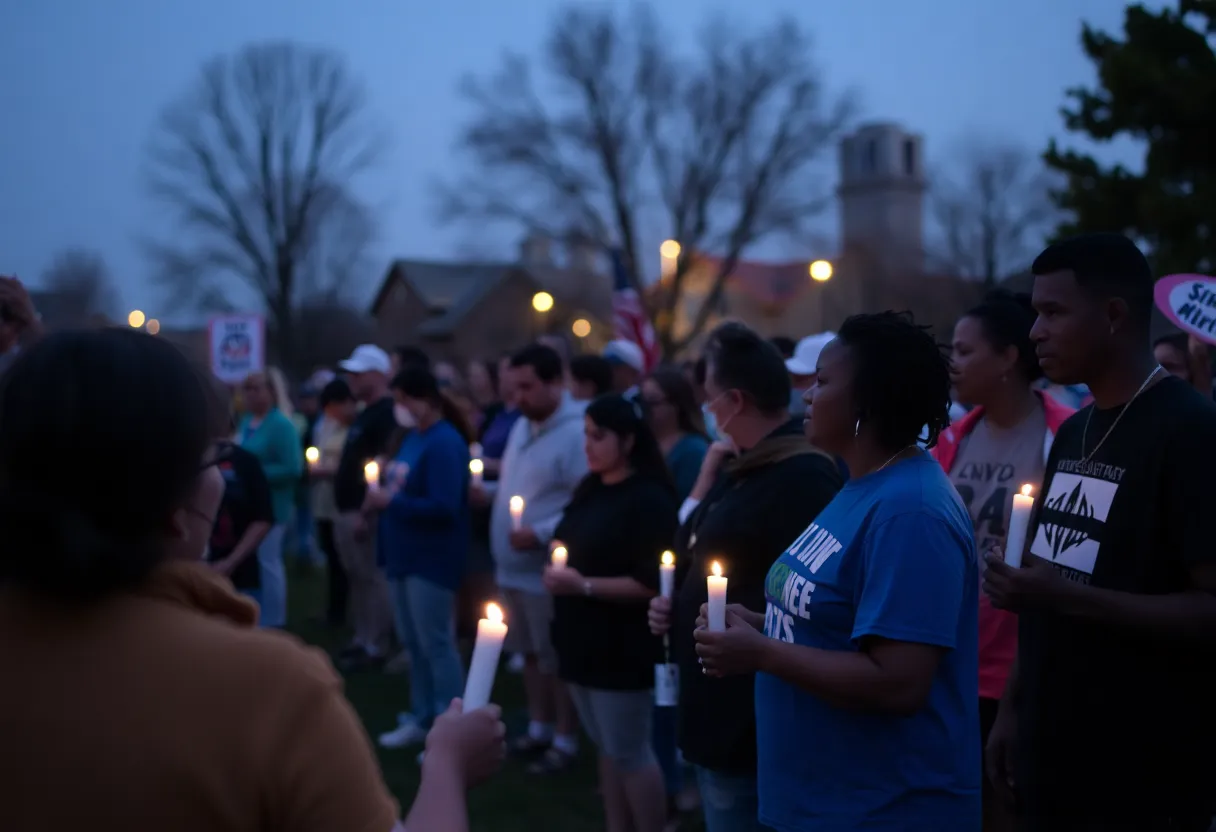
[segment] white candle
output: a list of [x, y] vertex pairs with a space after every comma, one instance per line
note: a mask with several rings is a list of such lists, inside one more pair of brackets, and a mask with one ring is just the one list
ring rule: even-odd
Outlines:
[[483, 486], [484, 462], [479, 458], [472, 458], [469, 463], [469, 469], [471, 476], [472, 484], [477, 487]]
[[474, 458], [479, 458], [483, 456], [483, 446], [479, 443], [475, 442], [469, 445], [469, 450], [470, 456]]
[[1021, 566], [1029, 523], [1034, 503], [1031, 484], [1022, 485], [1021, 493], [1015, 494], [1013, 498], [1013, 505], [1009, 523], [1009, 527], [1004, 550], [1005, 562], [1009, 565], [1016, 568]]
[[486, 607], [486, 617], [479, 620], [476, 639], [468, 674], [463, 699], [463, 705], [465, 712], [486, 706], [490, 701], [490, 697], [500, 658], [503, 645], [508, 629], [503, 619], [503, 612], [496, 603], [489, 603]]
[[727, 584], [727, 578], [722, 575], [722, 569], [718, 561], [714, 561], [711, 566], [712, 574], [707, 576], [708, 601], [708, 623], [710, 632], [723, 632], [726, 628], [725, 619]]
[[674, 587], [674, 574], [675, 568], [674, 555], [671, 551], [666, 551], [661, 555], [660, 570], [660, 593], [662, 597], [669, 598], [673, 597]]
[[369, 490], [374, 491], [378, 490], [380, 486], [380, 468], [378, 462], [372, 460], [367, 463], [364, 468], [365, 481]]
[[515, 531], [519, 531], [522, 527], [522, 518], [526, 501], [519, 495], [510, 497], [509, 506], [509, 510], [512, 522], [512, 526]]
[[566, 568], [568, 561], [568, 552], [565, 546], [561, 545], [556, 545], [551, 552], [551, 565], [555, 568]]
[[318, 448], [314, 447], [308, 447], [305, 451], [305, 458], [308, 464], [310, 470], [316, 467], [320, 458], [320, 452]]

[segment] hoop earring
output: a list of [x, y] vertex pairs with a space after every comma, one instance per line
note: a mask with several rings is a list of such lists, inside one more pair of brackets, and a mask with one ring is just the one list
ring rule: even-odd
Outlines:
[[855, 424], [854, 438], [858, 437], [860, 432], [860, 428], [861, 422], [858, 418]]

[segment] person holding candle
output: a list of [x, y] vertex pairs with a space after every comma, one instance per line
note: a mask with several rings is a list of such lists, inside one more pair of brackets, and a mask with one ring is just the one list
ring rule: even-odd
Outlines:
[[657, 597], [651, 601], [650, 622], [654, 634], [670, 633], [672, 652], [680, 668], [679, 713], [681, 751], [696, 772], [707, 832], [751, 832], [761, 828], [758, 822], [756, 724], [753, 676], [711, 678], [701, 673], [693, 636], [700, 608], [708, 599], [707, 577], [715, 560], [728, 577], [731, 599], [755, 609], [763, 605], [765, 577], [774, 560], [825, 507], [841, 487], [841, 474], [832, 459], [806, 441], [801, 421], [789, 418], [790, 381], [781, 354], [769, 341], [740, 323], [725, 323], [711, 333], [705, 352], [707, 407], [726, 439], [715, 443], [707, 453], [693, 491], [680, 508], [683, 524], [675, 540], [677, 590], [675, 600]]
[[[490, 533], [498, 584], [504, 595], [508, 623], [507, 650], [525, 655], [524, 680], [530, 715], [528, 733], [512, 742], [515, 753], [538, 758], [530, 769], [541, 775], [571, 766], [577, 752], [577, 715], [557, 672], [556, 658], [551, 641], [552, 597], [545, 589], [542, 576], [549, 559], [549, 544], [566, 505], [586, 473], [583, 430], [584, 408], [570, 398], [565, 389], [561, 357], [550, 347], [534, 343], [512, 357], [510, 372], [522, 418], [513, 425], [506, 445], [497, 482], [488, 482], [472, 495], [475, 502], [493, 498]], [[518, 525], [512, 516], [511, 500], [519, 497], [523, 506]]]
[[[1206, 830], [1216, 809], [1216, 717], [1211, 704], [1212, 657], [1216, 639], [1216, 557], [1210, 518], [1216, 495], [1216, 406], [1190, 384], [1165, 372], [1152, 353], [1154, 275], [1145, 254], [1124, 234], [1083, 234], [1051, 244], [1033, 262], [1033, 303], [1039, 315], [1031, 331], [1041, 369], [1054, 384], [1087, 384], [1095, 401], [1061, 426], [1053, 445], [1022, 565], [1015, 569], [990, 555], [983, 589], [995, 606], [1019, 614], [1018, 654], [986, 749], [989, 774], [997, 794], [1016, 803], [1034, 832], [1083, 829]], [[1197, 296], [1197, 310], [1209, 302]]]
[[348, 670], [379, 667], [383, 664], [392, 638], [393, 614], [386, 581], [377, 564], [375, 525], [363, 509], [368, 490], [364, 466], [385, 454], [391, 440], [400, 428], [388, 386], [391, 363], [387, 354], [376, 345], [366, 344], [356, 348], [350, 357], [338, 365], [346, 372], [353, 394], [364, 406], [350, 427], [333, 479], [335, 506], [338, 512], [334, 528], [336, 546], [349, 579], [353, 641], [339, 653], [339, 665]]
[[678, 529], [678, 505], [663, 455], [638, 404], [612, 393], [590, 402], [585, 414], [585, 450], [589, 473], [577, 488], [555, 531], [567, 558], [564, 565], [551, 564], [544, 574], [544, 586], [554, 595], [553, 640], [560, 678], [568, 685], [584, 729], [599, 751], [600, 786], [609, 832], [661, 832], [668, 816], [663, 776], [652, 747], [651, 720], [655, 662], [662, 661], [657, 642], [647, 626], [647, 605], [658, 589], [658, 559]]
[[806, 430], [813, 444], [845, 459], [853, 478], [769, 569], [765, 607], [732, 607], [727, 611], [725, 632], [711, 632], [703, 615], [694, 634], [705, 674], [716, 678], [756, 672], [756, 715], [759, 758], [759, 820], [779, 832], [882, 828], [910, 832], [978, 829], [981, 817], [976, 625], [979, 583], [971, 520], [942, 468], [918, 446], [932, 445], [947, 426], [950, 403], [949, 361], [930, 335], [904, 312], [851, 316], [819, 356], [816, 381], [807, 393]]
[[[362, 723], [342, 692], [342, 681], [325, 655], [283, 632], [255, 628], [257, 609], [203, 558], [226, 488], [220, 468], [235, 450], [221, 395], [171, 342], [130, 328], [57, 332], [21, 353], [7, 372], [0, 394], [0, 511], [7, 545], [0, 552], [0, 660], [21, 670], [21, 683], [0, 686], [0, 729], [6, 763], [0, 794], [5, 830], [163, 830], [203, 832], [274, 828], [303, 832], [399, 829], [399, 807], [386, 786]], [[412, 831], [468, 832], [465, 790], [494, 773], [502, 761], [504, 728], [495, 707], [465, 711], [458, 699], [438, 721], [429, 738], [420, 789], [405, 826]], [[64, 719], [79, 710], [83, 694], [99, 718]], [[91, 464], [79, 465], [86, 448]]]
[[326, 560], [327, 574], [327, 588], [324, 620], [332, 627], [346, 626], [349, 588], [346, 572], [339, 556], [335, 541], [335, 523], [339, 514], [335, 504], [333, 478], [345, 444], [348, 431], [357, 416], [356, 399], [345, 380], [335, 378], [327, 383], [320, 393], [322, 417], [316, 424], [313, 436], [318, 452], [318, 462], [311, 467], [312, 497], [318, 544]]
[[[1073, 411], [1034, 387], [1042, 375], [1030, 336], [1036, 315], [1027, 297], [999, 291], [992, 293], [959, 320], [954, 329], [951, 357], [951, 377], [955, 400], [966, 402], [973, 409], [943, 432], [930, 452], [950, 477], [972, 518], [978, 551], [983, 554], [1005, 544], [1016, 494], [1027, 484], [1036, 495], [1042, 482], [1046, 461], [1056, 432]], [[981, 746], [987, 742], [1017, 649], [1017, 617], [994, 607], [981, 592], [979, 599], [979, 678]], [[1010, 828], [1011, 819], [985, 785], [985, 828], [991, 831]]]
[[429, 727], [452, 699], [459, 696], [465, 679], [455, 639], [455, 597], [462, 580], [469, 542], [468, 489], [468, 446], [473, 434], [460, 408], [445, 395], [431, 371], [421, 367], [403, 369], [390, 383], [397, 406], [407, 409], [416, 427], [406, 435], [393, 461], [397, 470], [407, 471], [403, 483], [369, 492], [364, 507], [378, 514], [378, 563], [385, 570], [394, 607], [397, 635], [409, 655], [411, 706], [408, 717], [378, 739], [384, 748], [400, 748], [423, 742]]
[[284, 543], [287, 525], [293, 514], [296, 490], [304, 468], [299, 436], [292, 421], [281, 409], [291, 404], [281, 400], [267, 372], [250, 373], [243, 383], [242, 388], [247, 413], [236, 430], [238, 443], [259, 459], [271, 489], [275, 524], [263, 539], [258, 551], [258, 559], [261, 575], [261, 622], [263, 626], [282, 627], [286, 625], [287, 611], [287, 581], [284, 560]]

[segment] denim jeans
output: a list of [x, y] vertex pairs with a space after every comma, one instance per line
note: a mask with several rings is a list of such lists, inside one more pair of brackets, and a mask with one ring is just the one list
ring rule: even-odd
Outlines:
[[683, 787], [683, 773], [677, 751], [677, 707], [656, 707], [653, 713], [652, 742], [658, 762], [663, 773], [666, 791], [669, 796], [678, 795]]
[[446, 710], [451, 700], [463, 694], [464, 674], [455, 639], [455, 592], [415, 576], [400, 579], [390, 579], [389, 585], [398, 635], [410, 658], [411, 713], [420, 726], [429, 727], [435, 718]]
[[702, 805], [706, 832], [766, 832], [770, 829], [758, 821], [758, 794], [756, 777], [752, 775], [741, 776], [718, 773], [698, 766], [695, 768]]
[[284, 524], [277, 524], [271, 528], [258, 549], [257, 556], [260, 569], [261, 589], [261, 607], [260, 626], [280, 628], [286, 625], [287, 605], [287, 585], [283, 554], [284, 541], [286, 528]]

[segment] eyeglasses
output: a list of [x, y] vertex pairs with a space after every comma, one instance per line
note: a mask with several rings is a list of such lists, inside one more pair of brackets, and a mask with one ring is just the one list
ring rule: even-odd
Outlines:
[[221, 465], [232, 460], [235, 454], [234, 450], [235, 446], [233, 442], [225, 440], [214, 443], [205, 456], [204, 460], [199, 467], [200, 472], [205, 470], [213, 466]]

